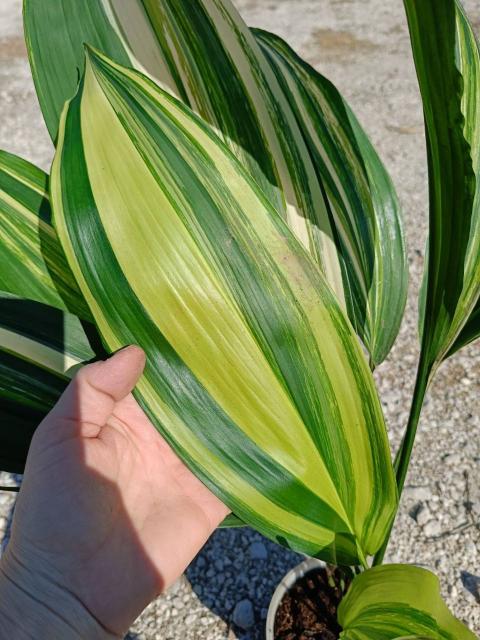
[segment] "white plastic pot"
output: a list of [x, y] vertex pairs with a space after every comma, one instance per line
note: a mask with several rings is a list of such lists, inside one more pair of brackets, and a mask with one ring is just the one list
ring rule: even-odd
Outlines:
[[281, 601], [288, 590], [301, 578], [306, 574], [314, 569], [327, 567], [324, 561], [313, 558], [308, 558], [289, 571], [278, 585], [274, 593], [270, 603], [266, 623], [266, 640], [274, 640], [274, 626], [276, 614]]

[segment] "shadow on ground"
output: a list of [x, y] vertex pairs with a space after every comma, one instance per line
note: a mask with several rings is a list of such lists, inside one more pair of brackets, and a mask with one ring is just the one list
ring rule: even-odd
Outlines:
[[271, 542], [249, 527], [231, 529], [217, 530], [187, 570], [186, 575], [195, 593], [205, 606], [225, 621], [233, 633], [229, 636], [241, 640], [263, 640], [265, 636], [264, 630], [269, 602], [276, 587], [286, 572], [302, 560], [300, 555], [283, 548]]

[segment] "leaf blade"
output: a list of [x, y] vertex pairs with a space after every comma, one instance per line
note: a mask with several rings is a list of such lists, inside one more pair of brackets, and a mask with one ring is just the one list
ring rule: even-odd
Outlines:
[[[52, 176], [55, 220], [66, 255], [108, 348], [115, 349], [134, 338], [148, 352], [146, 373], [137, 389], [137, 397], [154, 424], [201, 479], [226, 501], [237, 515], [270, 536], [309, 553], [351, 562], [379, 545], [395, 508], [396, 494], [383, 421], [371, 378], [355, 337], [320, 274], [258, 189], [217, 137], [187, 109], [139, 75], [93, 55], [83, 87], [65, 115]], [[112, 301], [111, 281], [127, 305]], [[366, 477], [353, 487], [350, 474]], [[339, 391], [347, 385], [352, 392], [348, 398]], [[146, 256], [162, 255], [153, 266]], [[320, 383], [318, 373], [328, 367], [328, 373]], [[101, 136], [107, 129], [115, 136]], [[322, 396], [331, 400], [321, 405]]]
[[406, 302], [408, 273], [403, 226], [398, 200], [391, 180], [376, 152], [349, 106], [332, 83], [300, 58], [280, 37], [255, 28], [254, 33], [264, 50], [282, 84], [304, 136], [320, 181], [324, 187], [331, 211], [332, 223], [337, 232], [337, 246], [343, 258], [344, 288], [350, 292], [346, 299], [348, 313], [354, 327], [369, 351], [374, 366], [382, 362], [390, 350], [398, 332]]
[[48, 193], [48, 176], [38, 168], [24, 160], [6, 152], [0, 150], [0, 290], [22, 298], [26, 298], [64, 310], [69, 309], [87, 320], [90, 316], [66, 261], [51, 223], [51, 214]]
[[421, 3], [405, 0], [405, 4], [414, 56], [424, 108], [426, 127], [430, 193], [430, 229], [425, 280], [421, 305], [422, 362], [426, 370], [435, 369], [446, 357], [479, 299], [480, 291], [480, 184], [479, 180], [480, 136], [479, 122], [480, 58], [476, 39], [459, 2], [452, 0], [442, 3], [425, 2]]
[[[336, 165], [336, 173], [329, 183], [334, 186], [335, 197], [324, 194], [324, 177], [318, 169], [318, 156], [309, 152], [304, 140], [305, 128], [295, 115], [296, 108], [280, 83], [282, 73], [269, 60], [258, 32], [249, 30], [228, 0], [202, 0], [175, 2], [154, 0], [119, 2], [108, 12], [106, 0], [91, 2], [88, 9], [102, 15], [102, 28], [95, 31], [89, 12], [85, 20], [68, 10], [59, 12], [59, 0], [52, 0], [47, 7], [39, 0], [26, 0], [25, 28], [33, 40], [37, 30], [49, 31], [52, 19], [60, 14], [62, 22], [54, 41], [39, 38], [29, 46], [33, 72], [39, 67], [52, 85], [59, 71], [69, 76], [69, 90], [59, 94], [55, 108], [57, 115], [64, 101], [72, 96], [78, 68], [83, 68], [83, 53], [79, 45], [80, 41], [91, 43], [119, 63], [125, 54], [134, 68], [147, 70], [156, 81], [209, 122], [255, 179], [301, 241], [316, 259], [369, 351], [373, 367], [384, 359], [396, 336], [405, 304], [406, 286], [406, 261], [395, 193], [388, 176], [350, 110], [342, 122], [349, 124], [347, 134], [340, 143], [336, 137], [330, 149], [346, 166]], [[334, 182], [350, 182], [348, 172], [356, 167], [353, 178], [355, 203], [341, 197]], [[356, 140], [365, 157], [365, 168], [358, 171], [360, 157], [348, 144], [348, 154], [356, 157], [353, 164], [344, 152], [349, 137]], [[56, 51], [66, 49], [67, 65], [59, 69], [47, 64], [43, 49], [60, 65]], [[305, 92], [315, 85], [313, 68], [302, 78], [295, 72]], [[366, 213], [359, 225], [352, 213], [352, 203], [357, 211]], [[123, 44], [122, 56], [114, 56], [119, 33]], [[354, 223], [353, 245], [349, 227]], [[75, 65], [67, 63], [74, 54]], [[336, 94], [332, 102], [342, 103]], [[156, 53], [149, 57], [146, 50]]]
[[476, 636], [453, 616], [441, 598], [438, 578], [433, 573], [412, 565], [384, 565], [370, 569], [355, 577], [347, 594], [340, 605], [338, 615], [339, 622], [345, 630], [345, 637], [355, 638], [357, 632], [359, 638], [386, 640], [407, 636], [431, 638], [433, 640], [475, 640]]

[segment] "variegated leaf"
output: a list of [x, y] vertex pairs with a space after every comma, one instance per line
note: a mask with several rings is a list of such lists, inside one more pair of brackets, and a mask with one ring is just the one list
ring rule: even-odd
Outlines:
[[84, 318], [89, 318], [89, 312], [67, 264], [51, 223], [51, 214], [48, 196], [48, 176], [38, 168], [24, 160], [4, 151], [0, 151], [0, 290], [22, 298], [34, 300], [64, 310], [68, 310]]
[[143, 77], [91, 53], [84, 81], [62, 120], [51, 184], [55, 223], [66, 257], [106, 344], [112, 350], [135, 341], [147, 352], [147, 365], [135, 395], [155, 425], [195, 473], [244, 520], [267, 535], [298, 550], [346, 564], [362, 562], [381, 545], [396, 506], [396, 492], [383, 418], [372, 378], [355, 335], [320, 272], [257, 185], [215, 134], [191, 111]]
[[409, 638], [435, 640], [476, 640], [476, 636], [465, 626], [451, 614], [441, 597], [438, 578], [427, 570], [410, 565], [383, 565], [366, 571], [355, 578], [338, 610], [338, 620], [343, 629], [339, 637], [343, 640], [409, 640]]
[[324, 187], [337, 236], [336, 242], [341, 256], [345, 290], [349, 292], [345, 297], [349, 316], [357, 332], [369, 351], [372, 365], [382, 362], [389, 352], [398, 333], [406, 301], [408, 277], [405, 245], [399, 205], [392, 182], [375, 150], [352, 111], [333, 84], [300, 58], [281, 38], [262, 30], [253, 30], [292, 107], [303, 134], [320, 181]]
[[[290, 50], [282, 47], [290, 81], [296, 85], [296, 96], [284, 81], [285, 66], [264, 55], [264, 49], [274, 45], [248, 29], [229, 0], [88, 0], [79, 12], [77, 0], [25, 0], [25, 27], [32, 69], [43, 112], [52, 137], [56, 137], [59, 115], [64, 102], [73, 95], [83, 63], [82, 42], [90, 43], [120, 63], [147, 71], [155, 80], [209, 122], [257, 182], [303, 244], [316, 259], [370, 353], [372, 366], [382, 361], [395, 338], [405, 302], [405, 256], [397, 201], [391, 182], [361, 128], [335, 90], [328, 90], [312, 69], [299, 62]], [[327, 139], [319, 137], [322, 126], [327, 128]], [[277, 45], [270, 53], [280, 55]], [[300, 91], [304, 104], [297, 102]], [[305, 104], [312, 107], [306, 115]]]
[[405, 0], [409, 29], [425, 115], [429, 172], [430, 208], [430, 224], [426, 271], [420, 317], [422, 339], [421, 368], [430, 375], [453, 348], [477, 303], [480, 293], [480, 58], [476, 38], [459, 2], [450, 0], [444, 2]]

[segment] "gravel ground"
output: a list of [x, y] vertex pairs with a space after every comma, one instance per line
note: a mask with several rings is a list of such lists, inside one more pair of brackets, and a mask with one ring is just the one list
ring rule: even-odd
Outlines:
[[[274, 31], [286, 38], [301, 54], [337, 84], [356, 112], [374, 142], [391, 173], [401, 199], [406, 222], [411, 282], [409, 302], [400, 335], [388, 361], [379, 368], [376, 375], [393, 445], [397, 445], [406, 420], [418, 351], [416, 333], [416, 300], [422, 268], [427, 218], [427, 190], [422, 115], [401, 2], [374, 0], [236, 0], [236, 4], [249, 24]], [[478, 345], [465, 349], [442, 367], [430, 391], [425, 407], [406, 489], [392, 539], [388, 561], [421, 564], [435, 570], [441, 580], [443, 594], [452, 610], [476, 632], [480, 634], [480, 492], [478, 468], [480, 457], [480, 361]], [[172, 589], [149, 606], [133, 626], [128, 638], [142, 640], [214, 640], [233, 639], [254, 640], [263, 638], [264, 620], [271, 595], [281, 577], [300, 557], [277, 546], [250, 529], [218, 531]], [[2, 0], [0, 4], [0, 145], [31, 160], [47, 169], [53, 153], [37, 106], [22, 40], [20, 8], [22, 0]], [[0, 535], [7, 530], [13, 504], [11, 495], [0, 494]], [[480, 8], [475, 0], [463, 2], [476, 26], [480, 27]]]

